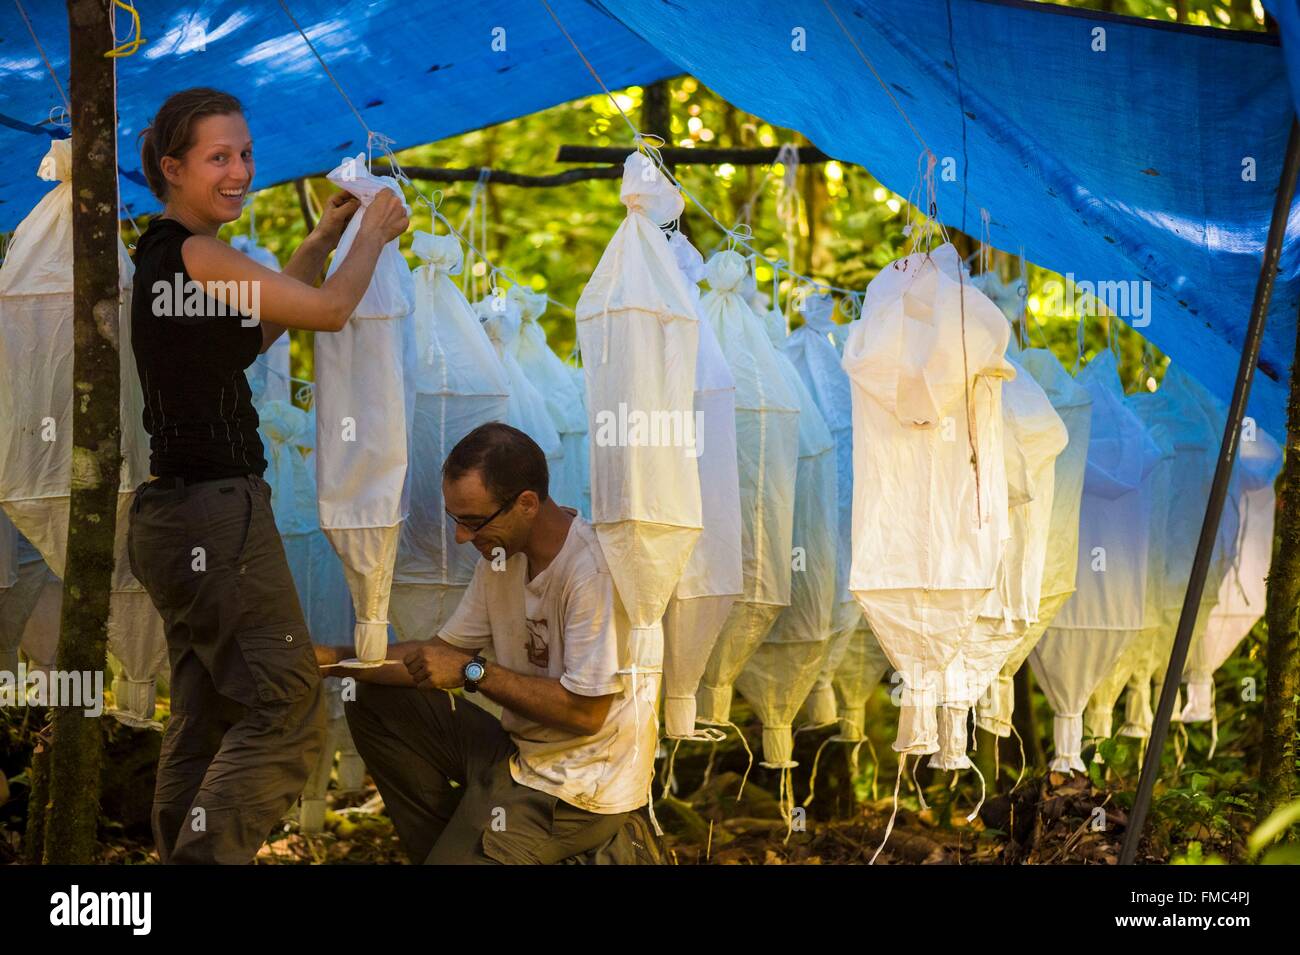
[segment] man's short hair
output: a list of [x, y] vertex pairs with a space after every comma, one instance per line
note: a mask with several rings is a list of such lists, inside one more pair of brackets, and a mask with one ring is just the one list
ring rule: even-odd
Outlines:
[[497, 504], [503, 505], [526, 490], [534, 491], [541, 502], [547, 499], [549, 487], [549, 471], [544, 453], [537, 443], [523, 431], [500, 422], [489, 422], [471, 431], [450, 452], [443, 465], [443, 477], [454, 482], [473, 470], [478, 472], [485, 487]]

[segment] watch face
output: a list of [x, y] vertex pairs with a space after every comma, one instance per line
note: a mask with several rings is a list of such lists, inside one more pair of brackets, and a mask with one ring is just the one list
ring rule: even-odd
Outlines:
[[477, 662], [471, 662], [466, 665], [464, 672], [466, 680], [476, 682], [481, 679], [484, 673], [484, 669], [483, 665]]

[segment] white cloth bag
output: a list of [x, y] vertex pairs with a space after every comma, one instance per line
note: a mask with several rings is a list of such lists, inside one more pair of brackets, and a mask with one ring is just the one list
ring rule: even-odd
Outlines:
[[[289, 332], [279, 336], [267, 351], [259, 355], [246, 371], [246, 375], [255, 405], [270, 401], [290, 401], [292, 397], [290, 371], [291, 343]], [[241, 235], [230, 238], [230, 246], [264, 267], [277, 272], [281, 270], [275, 255], [257, 243], [252, 236]]]
[[[1143, 625], [1093, 691], [1084, 715], [1084, 738], [1105, 739], [1113, 736], [1113, 711], [1120, 694], [1126, 686], [1130, 686], [1130, 712], [1135, 712], [1134, 707], [1149, 709], [1149, 675], [1153, 659], [1163, 654], [1167, 661], [1168, 647], [1160, 648], [1164, 616], [1165, 566], [1168, 549], [1168, 521], [1172, 503], [1170, 492], [1175, 449], [1165, 425], [1146, 417], [1153, 407], [1140, 401], [1150, 393], [1139, 392], [1126, 398], [1125, 403], [1147, 427], [1148, 438], [1159, 448], [1160, 456], [1149, 479], [1150, 493], [1148, 557], [1144, 605]], [[1094, 762], [1104, 762], [1099, 748], [1094, 755]], [[1142, 693], [1147, 698], [1138, 704], [1132, 697]], [[1123, 736], [1133, 731], [1127, 723], [1121, 729]]]
[[[1139, 638], [1140, 646], [1127, 655], [1133, 659], [1121, 735], [1146, 739], [1153, 721], [1152, 698], [1162, 684], [1167, 669], [1211, 485], [1222, 429], [1197, 399], [1197, 385], [1171, 365], [1156, 392], [1139, 391], [1126, 400], [1150, 429], [1159, 428], [1172, 445], [1173, 460], [1167, 464], [1167, 496], [1159, 530], [1162, 536], [1160, 570], [1153, 599], [1158, 603], [1158, 617]], [[1193, 646], [1205, 629], [1227, 567], [1218, 553], [1209, 568], [1198, 617], [1193, 630]], [[1220, 530], [1233, 521], [1232, 510], [1227, 509]]]
[[473, 308], [506, 373], [509, 391], [505, 422], [529, 435], [542, 449], [551, 474], [558, 470], [565, 451], [560, 436], [546, 408], [544, 397], [529, 379], [515, 356], [516, 346], [522, 325], [519, 306], [501, 289], [474, 303]]
[[471, 577], [478, 554], [470, 545], [459, 546], [446, 516], [442, 485], [442, 464], [455, 445], [475, 428], [492, 421], [505, 421], [511, 392], [509, 375], [478, 317], [452, 278], [463, 270], [463, 250], [456, 236], [415, 232], [411, 250], [422, 263], [414, 272], [415, 401], [410, 478], [411, 510], [401, 529], [389, 613], [400, 641], [432, 639], [453, 612]]
[[780, 371], [799, 401], [798, 436], [798, 459], [792, 529], [792, 576], [790, 605], [783, 609], [737, 678], [736, 686], [763, 722], [763, 763], [770, 768], [787, 769], [797, 765], [793, 759], [793, 720], [820, 673], [828, 650], [835, 604], [838, 537], [836, 527], [838, 505], [835, 442], [813, 396], [785, 352], [786, 321], [782, 312], [772, 309], [762, 316]]
[[953, 770], [971, 767], [966, 751], [969, 710], [983, 698], [1028, 629], [1038, 619], [1055, 488], [1055, 461], [1068, 443], [1068, 432], [1045, 390], [1014, 359], [1008, 358], [1017, 375], [1003, 384], [1004, 448], [1008, 486], [1010, 534], [1003, 556], [998, 585], [990, 593], [973, 630], [946, 676], [949, 682], [958, 680], [957, 693], [946, 693], [940, 715], [940, 751], [929, 760], [932, 767]]
[[[378, 661], [386, 655], [389, 599], [400, 529], [409, 509], [408, 456], [414, 401], [413, 362], [415, 349], [410, 316], [414, 295], [410, 273], [395, 238], [382, 248], [367, 290], [342, 331], [315, 336], [317, 438], [316, 462], [319, 524], [342, 561], [357, 617], [354, 640], [359, 660]], [[371, 201], [384, 189], [402, 197], [395, 179], [368, 174], [363, 153], [332, 170], [327, 178], [341, 189], [357, 197], [361, 206], [344, 231], [328, 273], [333, 274], [346, 258]]]
[[34, 608], [27, 619], [22, 635], [21, 648], [28, 658], [29, 673], [38, 670], [48, 672], [55, 667], [60, 629], [63, 590], [62, 581], [41, 561], [37, 564], [44, 573], [40, 591]]
[[842, 363], [853, 384], [854, 495], [851, 589], [863, 607], [872, 630], [904, 684], [896, 751], [933, 754], [939, 747], [936, 713], [942, 675], [957, 655], [996, 579], [1009, 526], [1003, 441], [1001, 382], [1015, 373], [1003, 357], [1011, 332], [1004, 316], [964, 275], [956, 250], [948, 243], [930, 253], [917, 253], [886, 266], [866, 289], [862, 318], [852, 324]]
[[980, 698], [977, 707], [977, 725], [1000, 737], [1010, 736], [1014, 697], [1013, 678], [1060, 609], [1074, 592], [1079, 554], [1078, 542], [1081, 501], [1085, 475], [1092, 414], [1092, 394], [1074, 379], [1050, 350], [1034, 348], [1021, 351], [1017, 360], [1043, 389], [1066, 429], [1069, 443], [1054, 461], [1052, 503], [1036, 621], [1029, 623], [1016, 647], [1004, 662], [997, 679]]
[[1279, 444], [1263, 430], [1258, 428], [1241, 440], [1227, 508], [1236, 516], [1237, 536], [1230, 549], [1235, 552], [1219, 590], [1217, 603], [1199, 640], [1192, 644], [1186, 669], [1187, 702], [1181, 716], [1184, 722], [1206, 721], [1214, 718], [1214, 695], [1213, 674], [1229, 657], [1262, 616], [1266, 605], [1266, 579], [1271, 567], [1275, 504], [1274, 482], [1282, 463], [1282, 453]]
[[[679, 216], [684, 204], [679, 192], [644, 155], [632, 154], [625, 161], [620, 197], [628, 212], [601, 257], [576, 306], [576, 321], [586, 383], [592, 488], [592, 522], [630, 624], [630, 665], [634, 671], [661, 673], [664, 653], [662, 618], [702, 530], [700, 481], [693, 437], [698, 321], [687, 283], [660, 228]], [[635, 425], [638, 420], [650, 422], [649, 434]]]
[[[664, 615], [664, 734], [671, 738], [695, 738], [696, 695], [707, 661], [731, 609], [742, 590], [741, 508], [736, 439], [735, 382], [710, 322], [698, 321], [699, 336], [694, 401], [703, 528]], [[700, 305], [698, 283], [704, 276], [703, 258], [681, 232], [673, 232], [668, 243], [685, 278], [698, 317]]]
[[522, 324], [514, 343], [513, 354], [530, 382], [540, 393], [559, 436], [564, 451], [558, 467], [550, 476], [551, 495], [559, 504], [575, 507], [586, 520], [590, 518], [590, 481], [587, 416], [581, 390], [586, 386], [575, 380], [568, 365], [551, 349], [539, 320], [546, 310], [548, 299], [544, 293], [535, 292], [520, 284], [509, 288], [508, 298], [518, 306]]
[[702, 316], [712, 327], [735, 382], [738, 475], [740, 486], [742, 545], [742, 595], [734, 604], [710, 655], [697, 695], [698, 720], [707, 724], [728, 724], [734, 681], [763, 640], [782, 609], [790, 604], [793, 525], [799, 453], [799, 397], [786, 379], [764, 325], [745, 300], [741, 291], [747, 271], [745, 260], [733, 250], [716, 253], [705, 266], [710, 289], [701, 299]]
[[[17, 227], [0, 271], [0, 394], [0, 502], [18, 530], [36, 547], [57, 577], [64, 575], [71, 487], [73, 395], [73, 285], [71, 140], [53, 141], [37, 172], [41, 178], [58, 183]], [[119, 239], [119, 319], [116, 327], [120, 383], [121, 464], [108, 629], [110, 651], [119, 662], [114, 685], [114, 715], [131, 724], [150, 723], [153, 713], [155, 676], [166, 654], [162, 622], [131, 570], [125, 548], [133, 489], [149, 477], [149, 440], [143, 426], [143, 400], [130, 339], [131, 289], [134, 267]]]
[[785, 350], [817, 404], [835, 443], [837, 492], [837, 533], [836, 592], [831, 635], [825, 663], [804, 706], [810, 724], [823, 725], [837, 718], [833, 679], [847, 649], [849, 641], [863, 619], [862, 610], [849, 589], [849, 574], [852, 556], [852, 388], [832, 336], [837, 326], [831, 319], [835, 301], [830, 295], [804, 295], [796, 300], [804, 323], [790, 333], [785, 343]]
[[0, 510], [0, 555], [7, 559], [5, 566], [10, 573], [8, 577], [0, 577], [0, 673], [18, 674], [19, 652], [27, 623], [36, 605], [48, 572], [46, 566], [34, 549], [24, 541], [21, 554], [17, 530]]
[[1066, 602], [1029, 658], [1033, 671], [1055, 712], [1054, 727], [1055, 755], [1050, 768], [1058, 772], [1082, 771], [1083, 710], [1094, 690], [1142, 628], [1146, 619], [1146, 588], [1154, 475], [1162, 454], [1140, 419], [1126, 406], [1114, 355], [1107, 349], [1080, 372], [1078, 380], [1093, 394], [1093, 410], [1086, 475], [1080, 514], [1079, 561], [1075, 594]]
[[272, 508], [305, 619], [313, 641], [323, 645], [343, 645], [353, 637], [355, 618], [350, 593], [341, 563], [319, 526], [314, 461], [312, 455], [316, 429], [313, 415], [285, 401], [273, 400], [258, 404], [259, 428], [269, 460], [266, 478], [272, 489]]

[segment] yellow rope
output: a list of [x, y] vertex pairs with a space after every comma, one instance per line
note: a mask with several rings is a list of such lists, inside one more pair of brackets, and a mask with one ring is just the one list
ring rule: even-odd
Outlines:
[[141, 24], [139, 15], [133, 5], [125, 0], [113, 0], [114, 7], [125, 10], [130, 13], [133, 21], [132, 28], [134, 32], [134, 37], [126, 42], [115, 47], [104, 53], [104, 57], [113, 58], [127, 57], [134, 54], [140, 46], [148, 41], [141, 36]]

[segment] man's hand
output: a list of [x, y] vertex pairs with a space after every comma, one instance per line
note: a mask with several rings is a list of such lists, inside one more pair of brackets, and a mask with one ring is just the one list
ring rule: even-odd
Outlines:
[[317, 665], [323, 669], [322, 675], [334, 675], [334, 669], [341, 661], [354, 655], [351, 647], [329, 646], [323, 646], [319, 644], [313, 644], [314, 653]]
[[416, 687], [448, 690], [462, 686], [464, 681], [464, 665], [473, 656], [469, 652], [456, 649], [438, 639], [420, 645], [405, 655], [403, 661]]
[[339, 191], [327, 201], [314, 231], [326, 245], [327, 250], [331, 251], [336, 248], [349, 221], [360, 208], [360, 201], [347, 192]]
[[323, 646], [319, 644], [313, 644], [317, 666], [332, 666], [347, 658], [344, 654], [351, 648], [332, 646]]

